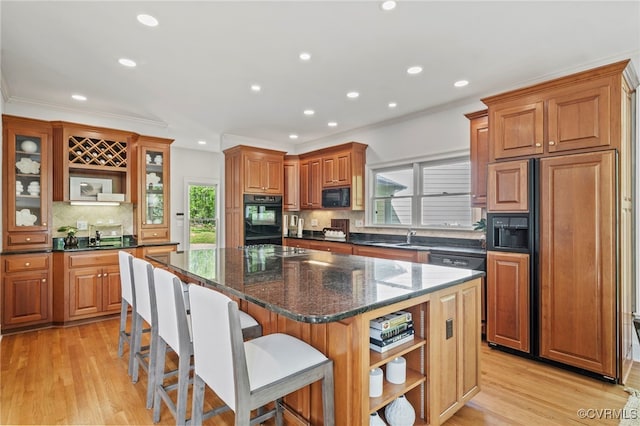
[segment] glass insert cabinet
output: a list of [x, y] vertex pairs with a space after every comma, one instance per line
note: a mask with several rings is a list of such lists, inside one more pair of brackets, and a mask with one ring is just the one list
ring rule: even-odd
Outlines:
[[141, 136], [138, 142], [138, 157], [139, 165], [138, 169], [142, 174], [139, 178], [139, 197], [140, 201], [138, 209], [139, 230], [138, 235], [139, 242], [166, 241], [169, 236], [169, 198], [168, 194], [170, 181], [169, 172], [169, 145], [171, 141], [159, 138]]
[[50, 127], [44, 125], [40, 128], [39, 122], [29, 123], [23, 123], [19, 120], [13, 121], [6, 119], [4, 123], [4, 132], [6, 140], [4, 147], [6, 178], [4, 190], [4, 200], [7, 208], [4, 217], [5, 236], [4, 247], [8, 249], [23, 249], [46, 248], [50, 246], [49, 228], [50, 218], [50, 182], [51, 166], [50, 143], [52, 139]]

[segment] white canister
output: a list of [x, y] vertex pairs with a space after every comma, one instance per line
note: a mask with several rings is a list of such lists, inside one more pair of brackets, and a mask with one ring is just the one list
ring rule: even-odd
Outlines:
[[379, 367], [374, 369], [370, 370], [369, 381], [369, 397], [378, 397], [382, 395], [383, 389], [383, 371]]
[[406, 360], [402, 357], [396, 357], [386, 365], [386, 379], [391, 383], [398, 384], [403, 384], [406, 380]]

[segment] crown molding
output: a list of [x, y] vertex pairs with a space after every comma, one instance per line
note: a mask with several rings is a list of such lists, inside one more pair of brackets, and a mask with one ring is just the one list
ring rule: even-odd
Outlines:
[[14, 96], [10, 96], [6, 102], [14, 104], [32, 105], [48, 109], [68, 112], [76, 114], [81, 114], [103, 118], [120, 120], [132, 122], [163, 128], [168, 128], [169, 124], [161, 120], [156, 120], [130, 116], [128, 115], [116, 114], [81, 108], [75, 108], [47, 102]]

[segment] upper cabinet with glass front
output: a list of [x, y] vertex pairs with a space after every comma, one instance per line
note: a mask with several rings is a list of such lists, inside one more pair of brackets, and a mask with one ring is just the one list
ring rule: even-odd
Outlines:
[[4, 236], [3, 247], [4, 251], [16, 251], [49, 248], [51, 244], [49, 231], [51, 198], [50, 194], [51, 176], [51, 147], [52, 135], [51, 126], [47, 122], [4, 115], [3, 120], [4, 153], [4, 179], [3, 202], [5, 206], [3, 217]]
[[136, 221], [138, 242], [143, 243], [168, 241], [170, 236], [169, 198], [170, 174], [170, 145], [174, 140], [145, 136], [140, 136], [136, 145], [137, 161], [136, 185], [137, 191], [137, 206]]

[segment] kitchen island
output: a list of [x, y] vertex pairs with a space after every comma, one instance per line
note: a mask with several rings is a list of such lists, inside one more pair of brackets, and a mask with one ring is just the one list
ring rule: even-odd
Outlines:
[[[277, 332], [287, 333], [306, 341], [330, 357], [334, 361], [336, 425], [368, 425], [370, 414], [377, 411], [384, 413], [383, 408], [403, 393], [414, 407], [418, 424], [441, 424], [479, 391], [480, 299], [480, 283], [483, 272], [415, 263], [277, 246], [258, 247], [191, 251], [172, 253], [163, 258], [148, 257], [164, 265], [187, 281], [213, 287], [236, 299], [242, 308], [260, 322], [265, 334]], [[411, 311], [414, 324], [415, 339], [383, 353], [369, 350], [369, 321], [398, 310]], [[315, 384], [286, 398], [287, 424], [321, 424], [322, 417], [320, 384]], [[400, 355], [406, 359], [407, 371], [405, 384], [395, 384], [385, 381], [382, 396], [369, 398], [369, 370], [379, 367], [384, 370], [387, 363]]]

